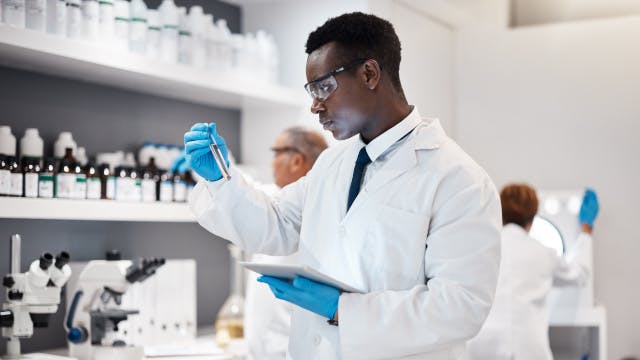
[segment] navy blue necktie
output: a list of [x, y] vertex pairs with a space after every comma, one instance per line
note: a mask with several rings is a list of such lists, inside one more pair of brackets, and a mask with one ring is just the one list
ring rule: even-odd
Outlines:
[[366, 151], [366, 147], [362, 147], [359, 153], [355, 164], [352, 181], [349, 189], [347, 209], [348, 211], [351, 206], [359, 192], [362, 181], [362, 177], [365, 168], [371, 161]]

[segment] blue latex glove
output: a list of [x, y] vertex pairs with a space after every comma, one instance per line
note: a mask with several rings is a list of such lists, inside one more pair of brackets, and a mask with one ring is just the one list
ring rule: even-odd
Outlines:
[[279, 299], [287, 301], [303, 308], [330, 319], [334, 317], [338, 307], [338, 301], [340, 294], [339, 290], [330, 286], [318, 283], [303, 277], [297, 277], [291, 282], [279, 278], [268, 276], [261, 276], [256, 280], [268, 284], [275, 296]]
[[599, 210], [599, 205], [596, 193], [593, 189], [588, 188], [585, 192], [583, 198], [581, 206], [579, 213], [579, 220], [581, 224], [588, 224], [592, 229], [593, 227], [594, 221], [598, 214]]
[[209, 129], [213, 135], [221, 151], [227, 166], [229, 166], [228, 156], [228, 152], [225, 140], [216, 132], [216, 124], [212, 123], [208, 125], [204, 123], [196, 123], [184, 136], [185, 150], [187, 157], [187, 161], [191, 168], [204, 178], [210, 181], [215, 181], [222, 178], [221, 172], [216, 163], [209, 146], [210, 142], [207, 131]]

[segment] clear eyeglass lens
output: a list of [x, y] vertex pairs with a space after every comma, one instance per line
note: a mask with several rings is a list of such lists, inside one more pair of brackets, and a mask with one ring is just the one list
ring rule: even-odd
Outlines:
[[328, 78], [321, 81], [308, 84], [307, 90], [312, 97], [313, 98], [322, 101], [326, 100], [331, 93], [337, 88], [337, 84], [334, 77], [332, 76]]

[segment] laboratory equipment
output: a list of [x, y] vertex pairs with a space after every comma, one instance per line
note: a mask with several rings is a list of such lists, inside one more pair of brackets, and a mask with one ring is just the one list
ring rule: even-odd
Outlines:
[[22, 193], [24, 197], [34, 198], [38, 198], [39, 174], [41, 170], [41, 161], [39, 157], [23, 157], [21, 163], [21, 169], [23, 177], [23, 191]]
[[41, 198], [54, 198], [54, 182], [55, 170], [57, 166], [57, 162], [55, 158], [47, 158], [44, 162], [43, 166], [39, 174], [38, 179], [38, 196]]
[[39, 135], [38, 129], [34, 128], [27, 128], [24, 135], [20, 141], [20, 155], [23, 157], [30, 157], [41, 158], [43, 155], [43, 149], [44, 147], [42, 138]]
[[2, 6], [2, 10], [3, 22], [8, 25], [21, 28], [25, 27], [26, 18], [25, 5], [25, 0], [3, 0], [0, 6]]
[[99, 36], [99, 16], [100, 6], [98, 0], [82, 0], [81, 8], [82, 22], [81, 28], [82, 32], [82, 38], [88, 41], [93, 42], [97, 41]]
[[[146, 352], [148, 347], [153, 346], [190, 342], [196, 339], [197, 310], [196, 305], [197, 292], [196, 279], [196, 262], [192, 259], [167, 259], [164, 265], [157, 270], [156, 274], [143, 282], [137, 282], [131, 285], [122, 296], [122, 301], [118, 308], [139, 310], [139, 314], [130, 317], [125, 321], [120, 322], [114, 336], [127, 344], [144, 347]], [[67, 286], [67, 298], [72, 299], [78, 283], [78, 275], [70, 277]], [[81, 274], [89, 262], [71, 262], [70, 266], [74, 274]]]
[[82, 16], [81, 1], [79, 0], [67, 0], [66, 25], [66, 37], [73, 39], [82, 39], [82, 26], [83, 20]]
[[244, 274], [243, 267], [239, 264], [243, 259], [243, 253], [241, 249], [234, 245], [229, 244], [228, 247], [230, 254], [230, 277], [231, 293], [224, 303], [217, 315], [215, 325], [215, 335], [218, 346], [225, 348], [235, 339], [240, 339], [244, 337], [244, 308], [245, 302], [243, 294], [244, 286]]
[[114, 0], [114, 45], [117, 49], [125, 51], [128, 50], [129, 46], [130, 8], [129, 3], [125, 0]]
[[178, 55], [178, 30], [179, 20], [178, 9], [173, 0], [163, 0], [158, 10], [160, 16], [160, 20], [162, 28], [161, 33], [161, 60], [171, 63], [176, 63]]
[[228, 168], [223, 155], [217, 143], [213, 134], [210, 129], [211, 123], [207, 127], [207, 131], [210, 142], [209, 146], [216, 163], [222, 175], [226, 180], [230, 180], [231, 178]]
[[147, 7], [143, 0], [132, 0], [130, 4], [130, 15], [131, 17], [129, 33], [129, 50], [133, 53], [144, 55], [146, 54], [147, 32]]
[[56, 257], [49, 253], [43, 253], [39, 259], [32, 262], [28, 270], [20, 274], [21, 239], [20, 235], [16, 234], [11, 236], [11, 272], [3, 278], [3, 284], [6, 289], [6, 296], [5, 301], [2, 305], [1, 317], [2, 337], [8, 338], [6, 359], [38, 359], [46, 355], [39, 354], [21, 355], [20, 339], [31, 337], [34, 333], [34, 328], [48, 327], [49, 316], [57, 311], [60, 300], [61, 289], [70, 277], [72, 271], [68, 265], [70, 257], [68, 253], [63, 251]]
[[25, 4], [26, 12], [26, 28], [34, 30], [44, 32], [46, 31], [46, 0], [26, 0]]
[[73, 298], [67, 312], [66, 327], [68, 332], [67, 337], [70, 355], [80, 360], [111, 359], [133, 360], [142, 359], [144, 354], [141, 346], [131, 346], [118, 337], [117, 331], [120, 323], [127, 320], [130, 315], [138, 314], [138, 309], [125, 309], [121, 307], [122, 297], [132, 284], [143, 281], [155, 274], [156, 270], [165, 264], [165, 258], [140, 259], [137, 263], [129, 260], [120, 260], [120, 253], [112, 252], [107, 254], [107, 260], [91, 260], [82, 271], [78, 279]]
[[550, 316], [549, 320], [551, 337], [551, 347], [557, 359], [563, 355], [557, 352], [558, 347], [564, 348], [564, 353], [573, 349], [572, 356], [582, 356], [588, 353], [590, 359], [606, 359], [606, 309], [594, 301], [593, 246], [592, 239], [577, 241], [581, 230], [578, 215], [584, 190], [553, 191], [542, 190], [537, 193], [540, 206], [530, 232], [531, 237], [556, 250], [559, 255], [571, 253], [574, 246], [582, 246], [579, 254], [582, 258], [572, 260], [588, 266], [589, 277], [583, 286], [571, 286], [553, 287], [547, 299], [550, 311]]
[[99, 27], [98, 34], [100, 42], [108, 46], [112, 46], [113, 44], [115, 33], [115, 16], [114, 5], [113, 1], [109, 0], [100, 0], [99, 3], [98, 21]]
[[76, 153], [77, 145], [73, 138], [72, 133], [67, 131], [64, 131], [59, 134], [57, 139], [54, 144], [54, 156], [60, 159], [64, 157], [66, 153], [66, 148], [71, 148], [72, 155]]
[[16, 140], [14, 135], [13, 135], [9, 126], [0, 126], [0, 154], [6, 155], [15, 156], [16, 150]]
[[47, 0], [46, 11], [47, 32], [51, 34], [62, 36], [66, 36], [66, 0]]

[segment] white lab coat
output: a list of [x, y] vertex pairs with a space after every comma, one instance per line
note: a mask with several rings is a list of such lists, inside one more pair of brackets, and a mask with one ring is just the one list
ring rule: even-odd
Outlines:
[[582, 244], [589, 240], [589, 234], [582, 233], [576, 243], [571, 254], [562, 258], [552, 249], [531, 238], [523, 228], [514, 224], [507, 224], [502, 230], [502, 256], [500, 274], [494, 303], [488, 318], [479, 334], [468, 343], [466, 358], [470, 360], [483, 360], [487, 359], [500, 360], [553, 360], [549, 344], [548, 333], [548, 316], [547, 297], [553, 285], [583, 285], [589, 276], [586, 265], [576, 261], [568, 261], [574, 259], [582, 259], [579, 253], [583, 248]]
[[486, 173], [447, 136], [437, 120], [421, 120], [415, 109], [410, 117], [417, 126], [379, 172], [365, 184], [347, 213], [346, 201], [354, 164], [362, 142], [356, 137], [333, 146], [323, 152], [307, 176], [284, 188], [279, 197], [273, 199], [252, 188], [239, 176], [232, 175], [231, 181], [199, 182], [191, 196], [190, 205], [199, 223], [208, 230], [235, 243], [250, 252], [283, 255], [298, 251], [299, 261], [343, 282], [364, 290], [366, 294], [344, 293], [340, 296], [338, 309], [340, 326], [328, 325], [325, 318], [298, 307], [294, 307], [289, 352], [293, 359], [456, 359], [463, 353], [465, 342], [478, 332], [490, 309], [498, 276], [501, 220], [499, 198], [492, 182]]
[[[287, 302], [275, 298], [268, 287], [256, 281], [258, 274], [249, 271], [246, 288], [245, 307], [244, 334], [249, 350], [249, 359], [256, 360], [285, 360], [288, 346], [292, 311], [294, 306]], [[279, 264], [293, 264], [297, 263], [295, 254], [290, 256], [278, 257], [257, 254], [252, 256], [251, 260], [257, 262]]]

